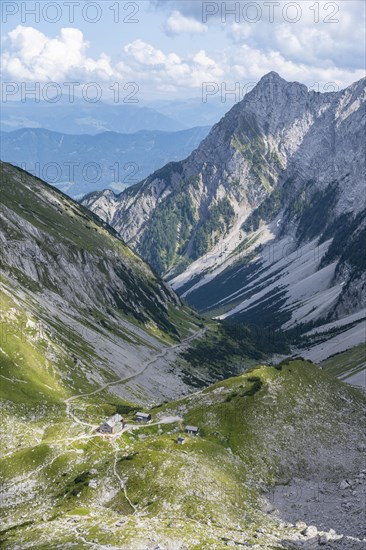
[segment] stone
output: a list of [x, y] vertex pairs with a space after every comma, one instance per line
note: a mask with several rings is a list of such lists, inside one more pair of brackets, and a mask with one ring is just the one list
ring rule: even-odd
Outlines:
[[342, 480], [339, 486], [340, 489], [343, 490], [350, 488], [350, 484], [349, 483], [347, 480]]
[[266, 513], [269, 514], [273, 513], [276, 509], [274, 506], [269, 503], [268, 503], [263, 507], [265, 508], [263, 508]]
[[302, 532], [302, 533], [305, 537], [310, 538], [317, 536], [318, 532], [317, 528], [315, 526], [309, 525], [311, 526], [307, 526]]
[[324, 534], [320, 535], [318, 541], [320, 546], [321, 545], [326, 545], [328, 543], [329, 539], [328, 535], [327, 534]]

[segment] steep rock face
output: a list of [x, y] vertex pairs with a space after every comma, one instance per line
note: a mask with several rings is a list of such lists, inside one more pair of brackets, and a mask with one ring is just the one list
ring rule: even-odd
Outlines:
[[340, 92], [322, 94], [307, 91], [306, 87], [298, 83], [288, 83], [275, 73], [268, 73], [240, 103], [236, 104], [212, 130], [206, 139], [185, 161], [169, 164], [137, 185], [117, 196], [107, 192], [87, 197], [83, 203], [108, 222], [161, 273], [169, 273], [180, 263], [179, 269], [206, 253], [238, 222], [243, 222], [247, 216], [288, 179], [292, 180], [290, 196], [300, 193], [306, 182], [313, 180], [315, 184], [311, 194], [324, 189], [333, 180], [342, 181], [342, 189], [334, 205], [333, 213], [339, 214], [345, 210], [357, 213], [361, 207], [359, 199], [362, 189], [362, 172], [364, 168], [364, 159], [360, 146], [362, 142], [362, 122], [364, 115], [365, 82], [361, 81]]
[[365, 110], [365, 78], [341, 91], [322, 94], [311, 91], [299, 83], [288, 83], [275, 73], [268, 73], [243, 100], [232, 108], [194, 152], [183, 162], [170, 164], [119, 196], [106, 193], [87, 198], [85, 204], [108, 222], [160, 272], [165, 274], [176, 291], [199, 309], [221, 317], [292, 332], [300, 326], [299, 333], [310, 330], [316, 323], [329, 327], [329, 323], [344, 318], [344, 325], [352, 328], [354, 322], [346, 319], [356, 313], [362, 318], [365, 286], [363, 273], [365, 266], [361, 242], [365, 235], [364, 150]]

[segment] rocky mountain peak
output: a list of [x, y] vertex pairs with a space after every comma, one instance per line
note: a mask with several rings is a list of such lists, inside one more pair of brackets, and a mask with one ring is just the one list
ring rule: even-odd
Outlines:
[[308, 90], [307, 86], [296, 81], [292, 81], [290, 82], [282, 78], [278, 73], [271, 71], [262, 77], [256, 85], [243, 99], [240, 103], [244, 104], [248, 102], [252, 102], [260, 98], [267, 102], [276, 102], [283, 96], [287, 101], [292, 99], [297, 100], [308, 95]]
[[310, 239], [332, 239], [337, 229], [336, 220], [346, 212], [353, 218], [364, 208], [363, 174], [365, 170], [364, 141], [365, 81], [360, 81], [339, 92], [316, 93], [299, 82], [288, 82], [274, 71], [264, 76], [253, 89], [218, 122], [196, 150], [184, 161], [169, 164], [117, 197], [94, 196], [84, 204], [109, 222], [157, 271], [171, 278], [177, 276], [191, 264], [195, 266], [195, 276], [200, 277], [207, 268], [207, 257], [215, 257], [216, 251], [225, 248], [229, 240], [235, 249], [240, 234], [249, 239], [253, 230], [258, 232], [263, 224], [271, 224], [271, 233], [286, 235], [299, 245]]
[[278, 90], [282, 90], [291, 84], [296, 84], [302, 86], [302, 84], [297, 83], [290, 83], [284, 79], [275, 71], [271, 71], [263, 76], [252, 90], [264, 90], [270, 86], [276, 87]]

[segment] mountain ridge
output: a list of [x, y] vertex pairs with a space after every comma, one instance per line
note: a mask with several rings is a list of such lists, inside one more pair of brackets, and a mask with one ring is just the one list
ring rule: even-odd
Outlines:
[[[217, 308], [217, 293], [222, 291], [225, 304], [224, 314], [238, 320], [236, 305], [249, 313], [241, 319], [262, 318], [268, 326], [273, 308], [283, 312], [275, 322], [276, 328], [287, 327], [290, 320], [306, 330], [310, 319], [324, 324], [364, 309], [365, 282], [361, 272], [363, 263], [357, 248], [365, 231], [363, 175], [366, 169], [363, 151], [365, 118], [365, 78], [340, 91], [321, 93], [310, 91], [303, 84], [286, 81], [273, 71], [263, 77], [256, 86], [217, 123], [195, 151], [184, 161], [169, 164], [119, 195], [100, 193], [86, 198], [84, 204], [110, 223], [155, 269], [169, 280], [175, 290], [201, 311], [209, 314]], [[265, 283], [260, 296], [252, 282], [263, 269], [268, 273], [271, 289], [278, 298], [274, 300], [265, 291]], [[304, 278], [303, 297], [296, 288], [297, 280], [288, 276], [289, 269], [299, 270], [300, 278]], [[311, 279], [315, 284], [313, 293], [322, 307], [311, 301]], [[245, 303], [245, 287], [250, 289], [251, 301]], [[280, 257], [273, 258], [273, 249], [281, 249]], [[305, 263], [300, 259], [301, 253], [309, 257]], [[275, 264], [279, 273], [277, 282], [274, 276]], [[333, 318], [326, 318], [334, 305]], [[350, 246], [343, 252], [348, 237]], [[240, 292], [244, 299], [240, 307]]]

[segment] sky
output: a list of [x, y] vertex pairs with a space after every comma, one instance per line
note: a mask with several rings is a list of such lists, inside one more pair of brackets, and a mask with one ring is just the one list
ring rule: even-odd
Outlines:
[[233, 90], [237, 99], [265, 74], [273, 70], [289, 81], [299, 81], [320, 92], [345, 87], [365, 75], [365, 2], [361, 0], [316, 1], [312, 0], [284, 1], [204, 2], [199, 0], [71, 1], [8, 1], [1, 2], [2, 90], [8, 99], [37, 85], [41, 95], [70, 94], [71, 86], [64, 83], [73, 82], [74, 93], [98, 97], [99, 89], [105, 101], [138, 101], [182, 99], [204, 96], [206, 100]]

